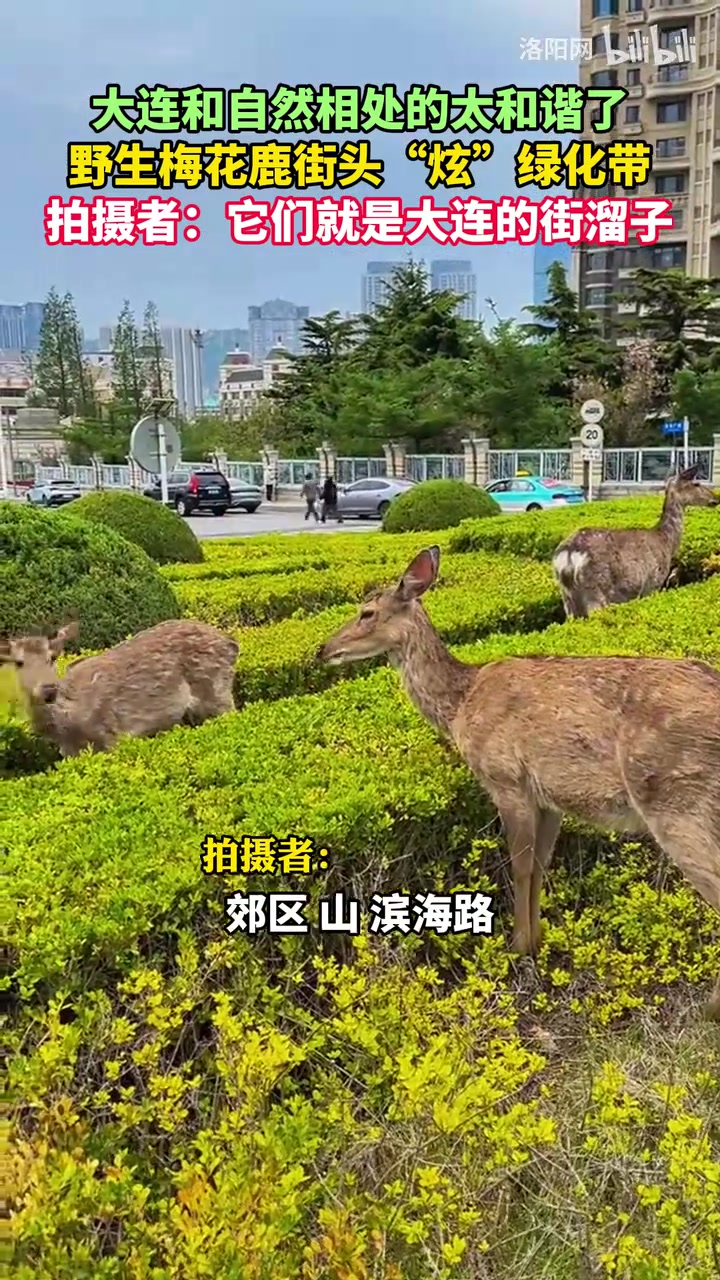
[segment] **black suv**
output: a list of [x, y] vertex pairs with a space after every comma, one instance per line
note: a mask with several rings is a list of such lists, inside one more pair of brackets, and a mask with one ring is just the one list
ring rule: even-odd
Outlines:
[[[169, 504], [174, 506], [179, 515], [188, 516], [197, 511], [208, 511], [220, 516], [225, 514], [230, 507], [232, 498], [230, 486], [226, 477], [215, 468], [199, 466], [188, 472], [174, 471], [168, 477], [168, 494]], [[159, 477], [154, 477], [153, 482], [143, 490], [144, 496], [161, 501], [161, 485]]]

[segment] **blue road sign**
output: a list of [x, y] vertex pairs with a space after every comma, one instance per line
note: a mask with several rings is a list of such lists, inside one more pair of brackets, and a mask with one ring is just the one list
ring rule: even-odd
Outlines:
[[684, 427], [683, 421], [675, 421], [673, 422], [667, 422], [663, 423], [662, 430], [663, 434], [668, 436], [673, 435], [683, 435]]

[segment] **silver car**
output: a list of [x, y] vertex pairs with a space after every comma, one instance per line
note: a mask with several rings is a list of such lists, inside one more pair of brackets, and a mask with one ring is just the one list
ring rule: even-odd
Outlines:
[[68, 480], [56, 479], [33, 487], [26, 493], [26, 500], [32, 504], [47, 507], [57, 507], [81, 498], [81, 490], [77, 485]]
[[414, 481], [381, 477], [374, 477], [360, 480], [338, 488], [338, 514], [343, 518], [381, 518], [393, 500], [414, 486]]
[[252, 483], [234, 479], [229, 479], [231, 494], [231, 509], [242, 509], [249, 513], [255, 512], [261, 505], [263, 494], [260, 486]]

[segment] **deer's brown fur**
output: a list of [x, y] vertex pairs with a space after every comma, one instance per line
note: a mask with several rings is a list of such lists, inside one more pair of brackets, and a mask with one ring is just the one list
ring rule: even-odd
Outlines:
[[577, 530], [558, 546], [553, 556], [553, 569], [562, 597], [567, 617], [585, 617], [597, 609], [643, 597], [661, 589], [670, 579], [673, 561], [681, 543], [685, 507], [690, 506], [717, 506], [718, 498], [712, 489], [698, 481], [696, 466], [668, 479], [662, 512], [657, 526], [647, 529], [584, 528]]
[[[513, 946], [521, 954], [536, 953], [541, 939], [539, 901], [543, 875], [551, 858], [564, 814], [616, 831], [650, 833], [707, 902], [720, 911], [720, 674], [705, 664], [689, 660], [575, 657], [513, 658], [479, 666], [462, 663], [451, 655], [430, 622], [419, 598], [437, 579], [440, 549], [433, 547], [418, 554], [398, 584], [363, 604], [358, 616], [340, 629], [319, 651], [319, 660], [340, 664], [384, 654], [398, 670], [407, 693], [421, 713], [454, 744], [497, 807], [506, 833], [513, 868], [515, 924]], [[720, 976], [707, 1013], [720, 1020]]]
[[166, 621], [103, 653], [71, 663], [61, 680], [54, 665], [68, 641], [78, 635], [78, 624], [73, 621], [52, 637], [30, 636], [0, 641], [0, 661], [14, 665], [36, 731], [54, 741], [63, 756], [75, 756], [88, 745], [99, 751], [111, 749], [121, 736], [149, 737], [180, 724], [196, 724], [234, 709], [232, 690], [238, 643], [204, 623], [188, 620]]

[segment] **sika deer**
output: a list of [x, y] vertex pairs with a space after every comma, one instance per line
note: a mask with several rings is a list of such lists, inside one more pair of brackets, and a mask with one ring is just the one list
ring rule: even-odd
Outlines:
[[[598, 826], [629, 833], [650, 833], [709, 904], [720, 911], [720, 673], [698, 661], [625, 657], [516, 657], [479, 666], [462, 663], [450, 654], [429, 620], [419, 599], [437, 579], [440, 549], [433, 547], [418, 554], [397, 584], [364, 603], [358, 616], [340, 629], [319, 651], [317, 659], [338, 665], [386, 653], [399, 672], [407, 693], [420, 712], [455, 745], [498, 809], [508, 841], [514, 878], [514, 949], [521, 954], [535, 954], [541, 941], [539, 902], [541, 886], [565, 813]], [[709, 1016], [720, 1020], [720, 976], [708, 1007]]]
[[78, 634], [78, 623], [70, 623], [51, 638], [32, 636], [0, 641], [0, 662], [14, 664], [36, 731], [54, 741], [64, 757], [75, 756], [87, 745], [99, 751], [111, 749], [121, 736], [149, 737], [180, 724], [197, 724], [233, 709], [232, 687], [238, 643], [204, 623], [188, 620], [164, 622], [101, 654], [75, 661], [60, 680], [55, 665], [67, 642]]
[[577, 530], [559, 545], [553, 556], [553, 570], [561, 592], [567, 617], [585, 617], [597, 609], [643, 597], [661, 589], [669, 580], [673, 561], [681, 542], [685, 506], [718, 506], [718, 499], [713, 490], [697, 480], [698, 467], [694, 466], [668, 479], [661, 517], [656, 527], [645, 529], [584, 528]]

